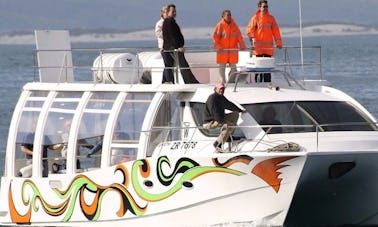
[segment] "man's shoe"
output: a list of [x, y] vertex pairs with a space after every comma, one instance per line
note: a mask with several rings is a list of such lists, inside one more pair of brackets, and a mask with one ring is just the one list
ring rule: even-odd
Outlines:
[[215, 149], [217, 153], [227, 153], [227, 151], [222, 149], [221, 147], [216, 147]]
[[222, 144], [221, 144], [217, 141], [216, 140], [213, 144], [213, 146], [214, 146], [217, 153], [225, 153], [225, 152], [222, 148]]

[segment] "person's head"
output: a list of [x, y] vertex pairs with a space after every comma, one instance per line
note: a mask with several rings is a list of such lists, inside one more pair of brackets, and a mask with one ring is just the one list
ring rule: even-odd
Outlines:
[[225, 86], [224, 83], [217, 83], [215, 86], [214, 91], [218, 94], [223, 95], [225, 90]]
[[258, 5], [258, 9], [259, 7], [260, 11], [264, 12], [268, 10], [268, 4], [267, 0], [259, 0]]
[[167, 7], [167, 15], [168, 17], [172, 17], [175, 18], [176, 16], [176, 6], [173, 4], [169, 4]]
[[164, 19], [165, 18], [167, 17], [168, 10], [168, 6], [164, 6], [161, 8], [160, 17]]
[[221, 16], [222, 16], [223, 19], [228, 23], [230, 23], [231, 19], [231, 11], [227, 9], [223, 11]]
[[271, 106], [269, 106], [265, 108], [263, 114], [263, 119], [269, 121], [274, 120], [276, 116], [276, 112], [274, 108]]
[[72, 121], [71, 119], [67, 119], [65, 122], [65, 125], [67, 129], [70, 129]]

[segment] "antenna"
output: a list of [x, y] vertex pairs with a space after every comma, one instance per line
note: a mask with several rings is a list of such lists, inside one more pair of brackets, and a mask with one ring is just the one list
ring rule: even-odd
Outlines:
[[302, 11], [301, 0], [298, 0], [299, 12], [299, 26], [300, 32], [299, 30], [300, 34], [300, 42], [301, 58], [301, 63], [302, 73], [303, 75], [304, 67], [303, 69], [304, 65], [303, 67], [304, 62], [303, 55], [303, 45], [302, 28]]

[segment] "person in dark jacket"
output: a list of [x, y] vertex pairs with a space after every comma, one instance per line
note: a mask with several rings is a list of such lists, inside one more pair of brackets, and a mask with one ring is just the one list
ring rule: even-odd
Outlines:
[[[222, 146], [232, 134], [234, 130], [234, 126], [236, 126], [239, 115], [239, 112], [245, 113], [247, 109], [241, 109], [233, 103], [227, 99], [224, 95], [225, 87], [223, 83], [217, 83], [214, 89], [215, 92], [209, 96], [206, 102], [204, 116], [204, 127], [207, 129], [213, 129], [221, 127], [221, 132], [217, 139], [213, 144], [217, 152], [223, 152]], [[225, 114], [225, 109], [232, 111], [231, 113]]]
[[[35, 135], [34, 131], [30, 133], [25, 136], [24, 141], [21, 145], [21, 151], [25, 154], [27, 161], [28, 165], [20, 169], [19, 173], [18, 171], [18, 176], [21, 177], [31, 177], [32, 175], [32, 167], [33, 145]], [[42, 176], [47, 178], [48, 174], [48, 162], [47, 158], [48, 148], [52, 148], [52, 146], [47, 145], [43, 145], [42, 150]], [[49, 141], [46, 136], [46, 138], [43, 143], [49, 143]]]
[[[175, 5], [171, 4], [168, 7], [168, 15], [164, 20], [162, 28], [163, 40], [163, 50], [170, 53], [170, 57], [164, 59], [165, 66], [168, 67], [167, 73], [163, 77], [162, 83], [175, 83], [174, 78], [173, 67], [179, 65], [181, 74], [185, 83], [199, 83], [193, 74], [189, 67], [189, 65], [185, 58], [184, 53], [185, 52], [184, 45], [184, 38], [178, 25], [175, 20], [176, 14], [176, 9]], [[178, 59], [177, 63], [175, 59]]]
[[263, 118], [261, 122], [258, 123], [261, 125], [273, 125], [269, 127], [263, 127], [263, 128], [266, 132], [267, 133], [272, 133], [270, 134], [277, 133], [282, 133], [282, 127], [272, 127], [276, 125], [281, 125], [281, 123], [280, 121], [276, 119], [276, 112], [273, 106], [269, 106], [265, 108], [263, 112]]

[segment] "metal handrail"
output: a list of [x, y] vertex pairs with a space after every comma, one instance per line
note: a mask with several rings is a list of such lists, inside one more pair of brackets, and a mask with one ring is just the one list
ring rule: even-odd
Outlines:
[[[282, 132], [282, 134], [299, 133], [315, 133], [316, 151], [319, 151], [319, 144], [320, 146], [319, 135], [322, 133], [328, 133], [334, 131], [328, 131], [323, 128], [335, 126], [361, 126], [368, 125], [376, 127], [378, 122], [366, 123], [368, 122], [346, 122], [344, 123], [339, 123], [312, 125], [314, 124], [302, 125], [261, 125], [239, 126], [228, 126], [231, 128], [238, 129], [236, 128], [242, 129], [246, 129], [246, 130], [255, 128], [259, 129], [268, 128], [267, 131], [263, 130], [264, 134], [260, 137], [258, 137], [251, 139], [243, 138], [243, 141], [252, 141], [257, 140], [255, 146], [251, 151], [254, 151], [255, 149], [262, 141], [266, 142], [268, 141], [263, 139], [269, 135], [275, 135], [279, 136], [280, 133], [269, 133], [272, 129], [277, 128], [292, 128], [298, 131], [288, 132]], [[149, 130], [143, 131], [141, 132], [147, 134], [165, 131], [164, 134], [168, 135], [171, 131], [193, 130], [192, 135], [187, 136], [186, 141], [190, 142], [195, 134], [199, 131], [208, 130], [202, 126], [192, 126], [176, 127], [160, 126], [158, 127], [154, 127]], [[164, 141], [159, 141], [163, 143], [171, 141], [167, 135]], [[313, 128], [313, 131], [302, 131], [309, 128]], [[213, 141], [213, 136], [211, 136], [211, 139], [205, 139], [206, 141], [209, 140]], [[344, 130], [347, 131], [354, 131], [352, 130]], [[304, 129], [302, 130], [298, 130], [299, 129]], [[277, 140], [277, 138], [274, 139]]]
[[[282, 62], [278, 62], [276, 59], [276, 67], [284, 67], [281, 71], [285, 71], [286, 73], [285, 77], [291, 77], [291, 79], [296, 78], [290, 74], [287, 67], [312, 66], [319, 66], [320, 79], [323, 80], [321, 50], [321, 46], [317, 46], [303, 47], [306, 49], [319, 49], [319, 61], [314, 62], [294, 63], [290, 62], [289, 54], [289, 50], [294, 49], [298, 49], [301, 47], [291, 46], [285, 46], [278, 53], [283, 53], [284, 57]], [[144, 47], [146, 48], [79, 48], [74, 48], [71, 50], [66, 49], [56, 50], [35, 50], [36, 53], [41, 52], [57, 51], [70, 52], [75, 55], [85, 51], [85, 53], [89, 52], [94, 54], [94, 56], [100, 56], [106, 53], [135, 53], [137, 56], [140, 52], [147, 51], [157, 51], [156, 48]], [[37, 66], [36, 69], [47, 68], [52, 68], [67, 69], [72, 68], [77, 70], [80, 69], [88, 70], [89, 69], [93, 69], [93, 65], [87, 66], [80, 66], [73, 64], [73, 66], [67, 66], [67, 64], [57, 66], [41, 67]], [[197, 64], [192, 66], [186, 67], [181, 67], [181, 69], [215, 68], [219, 68], [214, 58], [214, 62], [206, 62], [202, 64]], [[217, 51], [212, 48], [208, 48], [199, 50], [197, 49], [195, 50], [190, 48], [186, 48], [186, 53], [215, 52]], [[142, 71], [147, 68], [139, 63], [135, 66], [125, 67], [120, 67], [112, 70], [120, 70], [133, 67], [133, 69], [137, 68], [137, 69]], [[174, 65], [176, 66], [170, 68], [175, 70], [175, 78], [177, 81], [179, 71], [178, 65]], [[105, 70], [106, 66], [100, 64], [98, 70]], [[176, 58], [178, 58], [178, 49], [169, 51], [175, 53]], [[238, 49], [236, 50], [243, 51], [250, 49]], [[149, 68], [163, 68], [161, 67], [146, 67]], [[35, 66], [37, 60], [35, 57]], [[297, 78], [294, 80], [298, 80]], [[298, 84], [300, 83], [294, 82]]]

